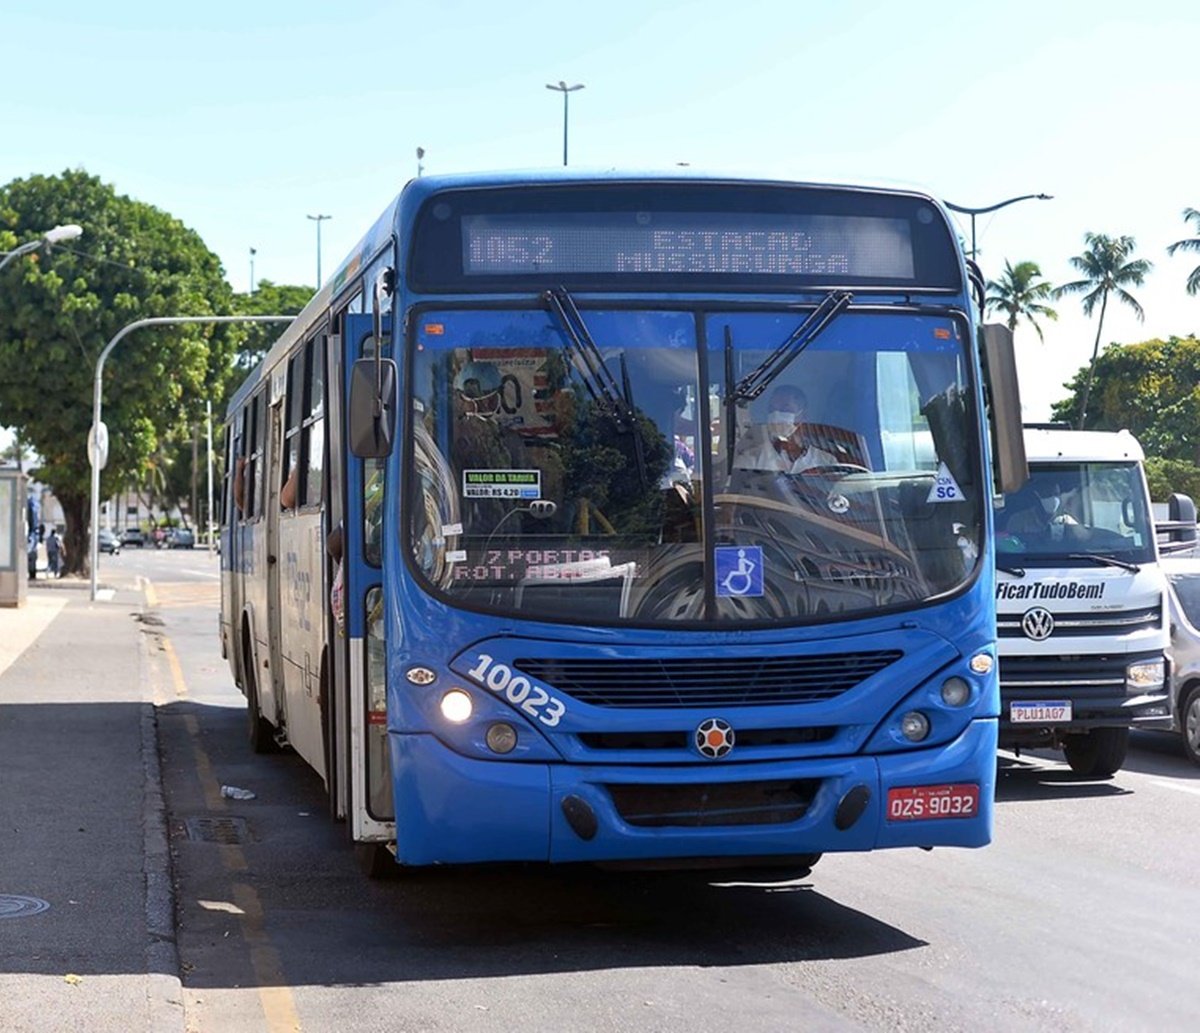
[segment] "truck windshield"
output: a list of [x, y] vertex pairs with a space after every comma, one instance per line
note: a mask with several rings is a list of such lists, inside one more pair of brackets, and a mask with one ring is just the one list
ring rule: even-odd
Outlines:
[[1030, 462], [1030, 479], [1020, 491], [1000, 498], [996, 507], [997, 563], [1017, 566], [1026, 565], [1078, 564], [1086, 553], [1134, 564], [1155, 561], [1154, 534], [1141, 467], [1137, 462], [1094, 462], [1044, 463]]
[[407, 550], [426, 585], [456, 605], [510, 615], [599, 624], [811, 622], [917, 604], [961, 586], [980, 562], [983, 485], [965, 347], [965, 322], [911, 313], [843, 311], [759, 398], [740, 397], [736, 386], [776, 350], [807, 314], [804, 310], [709, 312], [584, 308], [567, 321], [551, 308], [423, 311], [415, 318], [412, 377], [412, 445]]

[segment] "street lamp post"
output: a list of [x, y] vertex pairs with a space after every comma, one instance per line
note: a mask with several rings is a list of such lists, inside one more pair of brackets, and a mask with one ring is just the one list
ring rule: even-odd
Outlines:
[[321, 222], [332, 218], [332, 216], [323, 214], [313, 215], [309, 214], [307, 218], [316, 222], [317, 234], [317, 280], [316, 287], [319, 292], [322, 283], [321, 264]]
[[249, 288], [249, 292], [252, 296], [255, 290], [255, 264], [256, 248], [250, 246], [249, 251], [249, 267], [250, 271]]
[[142, 327], [201, 323], [214, 324], [244, 322], [292, 322], [295, 317], [278, 315], [232, 316], [154, 317], [135, 321], [128, 324], [115, 334], [100, 353], [95, 365], [93, 391], [93, 419], [89, 440], [91, 468], [90, 511], [90, 597], [93, 602], [97, 600], [98, 588], [97, 579], [100, 472], [107, 459], [107, 433], [102, 424], [102, 374], [108, 356], [120, 341], [133, 331]]
[[423, 147], [418, 146], [416, 149], [417, 167], [417, 176], [418, 178], [422, 176], [424, 169], [422, 162], [426, 152]]
[[0, 269], [19, 256], [30, 253], [44, 246], [48, 246], [77, 238], [82, 234], [82, 228], [76, 224], [58, 225], [36, 239], [21, 245], [9, 252], [0, 252]]
[[568, 86], [565, 81], [560, 80], [557, 85], [553, 84], [546, 84], [547, 89], [562, 93], [564, 106], [563, 113], [563, 162], [564, 168], [568, 163], [568, 99], [570, 93], [584, 88], [584, 84], [576, 84]]
[[971, 245], [970, 258], [975, 259], [977, 253], [976, 248], [976, 216], [998, 210], [1005, 207], [1025, 200], [1034, 199], [1045, 200], [1052, 199], [1052, 195], [1040, 193], [1023, 195], [1008, 199], [989, 206], [979, 207], [972, 207], [960, 206], [947, 201], [943, 202], [947, 208], [953, 211], [969, 215], [971, 222]]

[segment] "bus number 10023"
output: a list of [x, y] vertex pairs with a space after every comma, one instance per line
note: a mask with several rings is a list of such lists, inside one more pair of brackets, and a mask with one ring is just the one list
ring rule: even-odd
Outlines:
[[506, 698], [509, 702], [548, 727], [556, 726], [567, 709], [562, 701], [552, 696], [543, 688], [522, 675], [514, 675], [511, 668], [486, 654], [478, 654], [478, 661], [467, 673], [497, 695]]

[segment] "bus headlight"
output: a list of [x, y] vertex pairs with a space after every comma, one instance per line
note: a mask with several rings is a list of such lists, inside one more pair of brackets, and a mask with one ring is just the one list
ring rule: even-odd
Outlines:
[[928, 719], [923, 713], [914, 710], [906, 713], [900, 718], [900, 729], [903, 736], [911, 742], [919, 742], [925, 739], [930, 731], [930, 723]]
[[1161, 659], [1132, 663], [1126, 667], [1126, 691], [1130, 694], [1139, 694], [1162, 689], [1165, 679], [1165, 662]]
[[960, 707], [967, 703], [971, 694], [970, 686], [964, 678], [953, 676], [944, 681], [941, 687], [941, 697], [944, 703], [951, 707]]
[[456, 724], [460, 724], [468, 720], [473, 712], [473, 702], [471, 696], [466, 692], [460, 689], [451, 689], [444, 694], [440, 702], [440, 710], [442, 715], [446, 720]]
[[974, 655], [969, 662], [969, 666], [972, 672], [981, 675], [985, 675], [990, 674], [994, 666], [994, 658], [989, 654], [985, 652], [981, 652]]
[[485, 740], [488, 746], [495, 754], [509, 754], [517, 746], [517, 732], [511, 725], [505, 722], [496, 722], [489, 726], [485, 735]]

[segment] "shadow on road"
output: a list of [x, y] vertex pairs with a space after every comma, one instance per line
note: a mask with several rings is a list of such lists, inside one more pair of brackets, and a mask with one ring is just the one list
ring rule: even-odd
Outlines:
[[[587, 866], [512, 865], [421, 871], [374, 883], [360, 873], [343, 827], [329, 821], [322, 782], [297, 755], [254, 756], [244, 742], [244, 714], [230, 708], [181, 703], [160, 710], [160, 729], [178, 898], [179, 940], [185, 984], [192, 988], [247, 986], [257, 946], [269, 942], [290, 985], [334, 985], [465, 979], [637, 967], [730, 966], [866, 957], [920, 948], [925, 942], [823, 895], [818, 889], [822, 867], [838, 863], [828, 856], [811, 876], [799, 881], [718, 883], [712, 874], [612, 872]], [[221, 816], [238, 818], [244, 833], [233, 862], [228, 847], [192, 839], [186, 825], [204, 814], [216, 814], [196, 779], [194, 735], [218, 780], [254, 789], [254, 801], [217, 801]], [[251, 892], [262, 921], [260, 942], [244, 917], [228, 904], [246, 900]]]
[[[998, 758], [996, 791], [995, 798], [997, 802], [1100, 798], [1130, 795], [1133, 791], [1108, 780], [1086, 780], [1075, 774], [1064, 762], [1061, 768], [1047, 768], [1045, 764], [1002, 753]], [[1047, 752], [1042, 759], [1058, 759]]]

